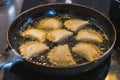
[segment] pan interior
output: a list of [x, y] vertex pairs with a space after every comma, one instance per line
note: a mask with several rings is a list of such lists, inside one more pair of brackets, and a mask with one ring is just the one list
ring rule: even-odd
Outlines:
[[[107, 41], [106, 38], [104, 35], [107, 34], [102, 28], [103, 27], [100, 23], [90, 16], [87, 15], [83, 13], [82, 15], [82, 13], [78, 15], [79, 14], [74, 14], [74, 13], [70, 11], [69, 13], [67, 12], [59, 12], [55, 10], [52, 9], [52, 10], [47, 11], [41, 16], [30, 17], [25, 20], [17, 29], [18, 30], [14, 33], [13, 42], [15, 43], [11, 44], [14, 46], [15, 50], [20, 53], [19, 48], [21, 45], [28, 41], [36, 41], [35, 39], [27, 38], [22, 37], [20, 34], [20, 33], [29, 28], [36, 28], [36, 25], [37, 27], [39, 21], [42, 20], [42, 19], [47, 17], [48, 18], [54, 17], [57, 18], [63, 22], [70, 19], [74, 19], [75, 18], [89, 21], [90, 24], [86, 25], [83, 29], [93, 29], [101, 33], [104, 38], [104, 40], [102, 44], [98, 44], [93, 42], [93, 44], [94, 44], [100, 47], [102, 53], [100, 54], [103, 55], [110, 47], [110, 43], [109, 38]], [[47, 51], [39, 55], [31, 57], [28, 61], [29, 61], [36, 64], [44, 66], [54, 66], [55, 68], [55, 65], [52, 65], [47, 58], [47, 53], [51, 50], [47, 50]], [[46, 40], [44, 43], [48, 45], [49, 45], [50, 49], [51, 49], [56, 46], [62, 44], [68, 44], [70, 47], [70, 51], [72, 47], [76, 44], [80, 42], [81, 41], [76, 41], [74, 38], [74, 36], [79, 32], [74, 32], [73, 36], [71, 37], [70, 37], [62, 42], [58, 43], [51, 43], [50, 41]], [[77, 64], [76, 65], [78, 65], [78, 64], [81, 65], [89, 62], [88, 61], [88, 60], [83, 57], [76, 54], [72, 54], [73, 57]], [[67, 29], [64, 27], [63, 25], [63, 29]], [[88, 41], [87, 43], [89, 43]]]

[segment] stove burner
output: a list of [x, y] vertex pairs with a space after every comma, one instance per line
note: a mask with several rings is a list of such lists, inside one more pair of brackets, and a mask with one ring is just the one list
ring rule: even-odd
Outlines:
[[111, 56], [106, 60], [101, 64], [101, 65], [96, 68], [92, 70], [81, 74], [77, 74], [73, 76], [58, 76], [48, 75], [38, 72], [35, 71], [30, 68], [29, 68], [25, 66], [24, 66], [22, 62], [17, 63], [13, 66], [11, 70], [6, 71], [4, 76], [3, 80], [88, 80], [89, 77], [89, 80], [105, 80], [106, 77], [108, 73], [110, 65], [111, 57]]

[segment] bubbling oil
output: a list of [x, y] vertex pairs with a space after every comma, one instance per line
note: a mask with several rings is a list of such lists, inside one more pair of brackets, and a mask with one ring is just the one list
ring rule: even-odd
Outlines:
[[[39, 65], [52, 66], [57, 66], [52, 64], [51, 64], [48, 59], [47, 57], [48, 55], [47, 53], [56, 46], [60, 45], [67, 44], [69, 45], [71, 54], [72, 54], [73, 58], [76, 62], [77, 64], [75, 65], [80, 64], [82, 64], [90, 61], [87, 60], [87, 59], [73, 52], [72, 51], [72, 47], [73, 47], [77, 44], [81, 42], [92, 43], [96, 45], [100, 48], [101, 54], [102, 55], [108, 50], [110, 46], [109, 44], [109, 40], [106, 34], [105, 33], [98, 25], [86, 18], [70, 15], [66, 14], [58, 14], [60, 15], [45, 16], [38, 18], [32, 21], [28, 24], [26, 26], [26, 24], [21, 27], [19, 31], [18, 29], [17, 35], [14, 38], [14, 43], [17, 51], [20, 53], [19, 49], [20, 45], [21, 45], [28, 41], [37, 41], [34, 39], [22, 37], [20, 34], [22, 34], [20, 33], [29, 28], [38, 28], [39, 24], [39, 21], [45, 18], [56, 18], [58, 19], [63, 23], [67, 20], [72, 19], [80, 19], [89, 21], [89, 24], [85, 25], [81, 30], [87, 29], [91, 29], [97, 31], [95, 32], [99, 32], [102, 36], [103, 37], [103, 41], [104, 42], [100, 43], [85, 41], [79, 41], [75, 39], [75, 37], [77, 34], [79, 30], [75, 32], [73, 32], [73, 35], [64, 40], [63, 40], [59, 42], [54, 42], [54, 43], [48, 40], [44, 41], [44, 42], [48, 47], [49, 45], [49, 50], [48, 50], [44, 52], [34, 56], [34, 55], [29, 58], [28, 61], [32, 62]], [[67, 29], [65, 30], [71, 31], [69, 30], [63, 25], [62, 28], [63, 29]]]

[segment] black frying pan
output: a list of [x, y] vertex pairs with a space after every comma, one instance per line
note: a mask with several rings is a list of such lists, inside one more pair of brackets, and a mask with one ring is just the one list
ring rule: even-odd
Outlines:
[[[113, 25], [109, 19], [101, 13], [93, 9], [89, 8], [85, 6], [74, 4], [64, 4], [61, 3], [57, 4], [53, 4], [41, 5], [28, 10], [20, 14], [13, 22], [10, 26], [8, 32], [8, 43], [13, 52], [21, 57], [19, 58], [22, 58], [26, 65], [32, 68], [33, 69], [44, 73], [56, 75], [71, 75], [79, 73], [82, 73], [92, 69], [98, 66], [99, 65], [109, 56], [114, 45], [116, 40], [116, 31]], [[20, 54], [17, 49], [16, 44], [14, 40], [14, 35], [15, 37], [18, 33], [17, 32], [19, 31], [23, 24], [25, 24], [29, 23], [30, 20], [35, 19], [42, 16], [47, 15], [45, 14], [51, 15], [53, 14], [49, 14], [51, 10], [54, 10], [56, 14], [67, 14], [80, 16], [85, 18], [97, 24], [108, 36], [110, 43], [110, 48], [98, 59], [94, 61], [86, 63], [87, 64], [79, 64], [74, 66], [62, 67], [53, 67], [40, 65], [36, 64], [31, 61], [24, 59], [23, 58]]]

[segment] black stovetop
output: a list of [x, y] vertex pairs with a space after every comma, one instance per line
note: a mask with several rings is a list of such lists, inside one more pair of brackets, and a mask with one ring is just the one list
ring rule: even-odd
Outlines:
[[[24, 65], [22, 62], [16, 63], [10, 70], [6, 70], [4, 74], [3, 80], [105, 80], [105, 79], [108, 74], [109, 70], [111, 66], [110, 63], [113, 62], [111, 58], [111, 56], [109, 56], [109, 58], [104, 61], [101, 65], [94, 69], [85, 73], [81, 74], [77, 74], [73, 76], [58, 76], [48, 75], [32, 70], [32, 69], [25, 66]], [[46, 2], [42, 0], [24, 0], [24, 1], [23, 5], [22, 10], [21, 12], [25, 11], [25, 10], [30, 8], [36, 6], [36, 5], [45, 4]], [[103, 11], [104, 14], [108, 14], [107, 12]], [[102, 10], [101, 8], [98, 10]], [[107, 11], [106, 8], [105, 10]], [[59, 1], [61, 1], [59, 0], [57, 0]], [[61, 0], [62, 1], [64, 0]], [[83, 1], [84, 3], [84, 0]], [[94, 9], [94, 6], [93, 7]]]

